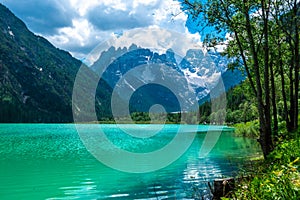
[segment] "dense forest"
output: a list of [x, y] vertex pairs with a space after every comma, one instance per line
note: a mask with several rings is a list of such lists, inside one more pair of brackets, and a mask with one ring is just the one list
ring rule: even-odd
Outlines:
[[[206, 35], [205, 43], [208, 48], [212, 48], [218, 44], [227, 44], [224, 54], [235, 60], [230, 66], [232, 69], [237, 68], [242, 68], [246, 71], [247, 77], [247, 88], [243, 94], [250, 94], [254, 100], [257, 111], [260, 127], [260, 136], [259, 140], [265, 157], [274, 149], [274, 145], [273, 141], [278, 133], [278, 125], [280, 121], [284, 121], [289, 132], [297, 130], [298, 126], [299, 102], [299, 38], [300, 16], [299, 2], [295, 0], [282, 1], [282, 0], [241, 1], [229, 0], [210, 0], [204, 3], [186, 0], [183, 3], [183, 10], [188, 13], [190, 17], [196, 21], [201, 17], [206, 19], [199, 22], [199, 25], [203, 27], [213, 27], [215, 31]], [[241, 109], [247, 109], [253, 105], [251, 101], [241, 105]], [[229, 35], [229, 39], [220, 36], [220, 32]], [[244, 120], [252, 116], [244, 116]], [[251, 108], [252, 112], [255, 108]]]
[[[240, 178], [234, 191], [223, 195], [228, 198], [239, 199], [299, 199], [300, 177], [299, 168], [300, 164], [299, 111], [299, 69], [300, 65], [299, 44], [300, 37], [299, 33], [300, 27], [300, 3], [296, 0], [265, 0], [255, 1], [219, 0], [197, 1], [183, 0], [182, 10], [189, 14], [189, 18], [199, 25], [202, 31], [206, 27], [213, 31], [206, 34], [205, 43], [207, 48], [211, 49], [220, 44], [227, 45], [223, 54], [235, 60], [228, 67], [245, 70], [248, 79], [242, 84], [227, 93], [228, 104], [226, 121], [231, 123], [246, 122], [236, 126], [236, 132], [241, 132], [244, 137], [250, 130], [251, 123], [257, 125], [256, 133], [265, 159], [245, 165], [245, 178]], [[211, 113], [209, 101], [201, 106], [199, 110], [202, 114], [201, 121], [215, 120], [223, 112]]]
[[[151, 119], [157, 119], [160, 123], [165, 119], [167, 123], [179, 123], [181, 120], [181, 115], [185, 115], [183, 123], [192, 124], [217, 124], [221, 125], [225, 124], [230, 125], [243, 122], [247, 122], [252, 121], [257, 119], [258, 113], [257, 107], [255, 104], [255, 100], [251, 94], [251, 90], [248, 86], [248, 79], [242, 83], [228, 90], [223, 96], [226, 96], [226, 109], [225, 113], [226, 117], [225, 123], [223, 120], [218, 120], [220, 113], [224, 113], [223, 109], [216, 112], [212, 112], [211, 103], [210, 98], [206, 101], [199, 105], [199, 110], [197, 114], [195, 112], [179, 113], [168, 113], [166, 116], [162, 113], [135, 112], [132, 112], [130, 117], [137, 123], [150, 123]], [[127, 120], [124, 118], [125, 122]]]

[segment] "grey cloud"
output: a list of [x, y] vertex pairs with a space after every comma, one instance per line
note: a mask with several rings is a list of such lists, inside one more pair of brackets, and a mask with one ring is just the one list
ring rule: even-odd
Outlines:
[[[153, 15], [156, 9], [161, 8], [162, 1], [157, 1], [150, 5], [139, 4], [137, 8], [133, 8], [132, 1], [127, 4], [127, 10], [124, 11], [115, 9], [109, 5], [100, 5], [89, 9], [85, 16], [79, 16], [79, 13], [71, 6], [69, 1], [65, 0], [0, 0], [0, 3], [2, 3], [6, 6], [15, 14], [24, 21], [31, 31], [38, 33], [51, 40], [53, 44], [62, 49], [68, 50], [78, 57], [84, 57], [81, 55], [86, 55], [96, 46], [102, 41], [108, 39], [112, 32], [122, 31], [134, 28], [140, 28], [155, 24]], [[64, 27], [73, 28], [72, 19], [86, 19], [94, 26], [91, 34], [86, 39], [84, 47], [75, 39], [63, 32], [58, 32], [58, 29]], [[56, 36], [69, 39], [65, 44], [65, 40], [55, 39]]]
[[61, 27], [72, 26], [72, 19], [76, 13], [71, 11], [67, 1], [40, 0], [24, 0], [20, 1], [12, 0], [3, 0], [3, 4], [9, 8], [13, 12], [24, 21], [31, 30], [38, 33], [50, 35], [55, 33], [56, 29]]
[[94, 42], [92, 42], [84, 46], [79, 46], [78, 44], [74, 43], [71, 42], [63, 46], [65, 48], [63, 49], [68, 49], [68, 51], [73, 52], [84, 54], [86, 55], [90, 53], [92, 49], [94, 49], [101, 41], [94, 40]]
[[149, 25], [153, 24], [153, 18], [147, 14], [150, 12], [148, 11], [143, 12], [143, 9], [137, 10], [137, 12], [130, 14], [131, 9], [129, 9], [125, 11], [110, 9], [108, 13], [104, 11], [108, 8], [102, 5], [92, 9], [89, 13], [88, 16], [89, 21], [100, 30], [108, 31], [109, 30], [119, 30], [136, 28], [141, 27], [145, 27]]

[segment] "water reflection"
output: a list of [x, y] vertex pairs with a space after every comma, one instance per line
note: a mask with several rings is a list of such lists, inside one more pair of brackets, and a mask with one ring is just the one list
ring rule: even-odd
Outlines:
[[[245, 157], [259, 152], [259, 148], [255, 141], [247, 139], [233, 137], [231, 133], [223, 133], [214, 148], [206, 158], [199, 158], [199, 152], [205, 133], [199, 133], [186, 153], [173, 163], [167, 167], [152, 173], [142, 174], [132, 174], [120, 172], [107, 167], [90, 155], [81, 142], [73, 125], [16, 125], [16, 127], [0, 125], [0, 188], [1, 200], [22, 199], [133, 199], [202, 199], [209, 199], [211, 194], [207, 186], [207, 182], [217, 178], [232, 176], [237, 172], [239, 161], [238, 157]], [[112, 133], [114, 138], [127, 148], [132, 147], [146, 147], [140, 144], [141, 140], [135, 146], [131, 143], [126, 143], [126, 139], [122, 138], [124, 134]], [[164, 143], [163, 139], [169, 140], [173, 136], [161, 135], [158, 146]], [[92, 130], [94, 126], [88, 126]]]

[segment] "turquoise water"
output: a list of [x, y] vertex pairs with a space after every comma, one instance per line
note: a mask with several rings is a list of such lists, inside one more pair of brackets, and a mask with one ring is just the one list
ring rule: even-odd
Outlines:
[[[245, 157], [260, 153], [259, 146], [254, 140], [236, 137], [230, 132], [224, 130], [212, 151], [204, 158], [199, 156], [200, 148], [205, 137], [208, 126], [197, 126], [198, 133], [187, 151], [178, 159], [168, 166], [156, 171], [148, 173], [128, 173], [119, 171], [106, 166], [93, 157], [85, 147], [76, 130], [75, 125], [69, 124], [0, 124], [0, 200], [39, 199], [196, 199], [203, 195], [209, 198], [210, 194], [206, 182], [217, 178], [236, 175], [239, 163], [237, 158]], [[97, 133], [100, 126], [113, 144], [126, 151], [146, 153], [162, 148], [174, 138], [178, 129], [179, 125], [166, 125], [160, 133], [150, 138], [135, 138], [126, 134], [118, 129], [115, 125], [79, 125], [81, 129], [85, 130], [92, 135]], [[147, 126], [141, 125], [144, 131], [154, 129], [155, 125]], [[220, 130], [225, 127], [210, 127], [210, 129]], [[141, 130], [128, 125], [131, 130]], [[189, 132], [184, 133], [189, 137]]]

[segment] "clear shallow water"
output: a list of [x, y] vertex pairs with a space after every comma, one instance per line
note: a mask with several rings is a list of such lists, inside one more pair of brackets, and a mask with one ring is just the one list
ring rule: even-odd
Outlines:
[[[207, 181], [217, 178], [235, 175], [238, 168], [237, 157], [246, 157], [260, 152], [259, 147], [255, 141], [248, 139], [233, 137], [231, 132], [223, 132], [214, 148], [206, 158], [199, 158], [199, 151], [206, 133], [198, 133], [189, 149], [177, 160], [169, 166], [154, 172], [142, 174], [136, 174], [121, 172], [110, 168], [101, 163], [88, 152], [80, 139], [74, 125], [70, 124], [0, 124], [0, 200], [27, 199], [33, 200], [38, 199], [195, 199], [203, 195], [210, 196], [206, 186]], [[116, 145], [123, 149], [134, 152], [150, 152], [165, 145], [172, 140], [178, 129], [178, 125], [166, 125], [162, 132], [148, 139], [135, 139], [119, 130], [113, 125], [101, 125], [110, 140]], [[96, 133], [100, 125], [79, 125], [92, 134]], [[197, 126], [198, 131], [206, 131], [209, 126]], [[151, 129], [151, 126], [144, 126], [145, 130]], [[212, 127], [218, 130], [223, 127]]]

